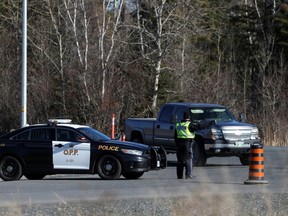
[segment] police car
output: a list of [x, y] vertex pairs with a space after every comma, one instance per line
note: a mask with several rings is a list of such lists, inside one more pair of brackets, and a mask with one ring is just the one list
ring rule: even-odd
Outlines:
[[71, 124], [71, 120], [65, 119], [60, 120], [56, 119], [51, 119], [48, 124], [41, 124], [24, 127], [4, 135], [0, 136], [0, 178], [6, 181], [19, 180], [23, 175], [28, 179], [32, 180], [41, 179], [47, 175], [60, 174], [97, 174], [103, 179], [118, 179], [121, 175], [128, 179], [136, 179], [142, 176], [146, 172], [150, 170], [158, 170], [166, 167], [167, 162], [166, 157], [166, 153], [163, 148], [149, 146], [131, 142], [123, 142], [119, 140], [112, 139], [100, 132], [88, 126]]

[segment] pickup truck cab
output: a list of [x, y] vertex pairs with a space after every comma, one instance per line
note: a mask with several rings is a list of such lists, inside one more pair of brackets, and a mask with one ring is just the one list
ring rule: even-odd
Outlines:
[[243, 122], [243, 119], [237, 120], [225, 106], [215, 104], [185, 103], [166, 103], [161, 108], [157, 118], [128, 118], [125, 122], [125, 131], [126, 139], [132, 141], [142, 143], [149, 145], [163, 146], [167, 153], [175, 153], [177, 149], [174, 138], [175, 132], [175, 125], [177, 121], [181, 121], [184, 112], [189, 112], [193, 122], [203, 126], [205, 125], [204, 129], [198, 130], [195, 133], [195, 143], [193, 147], [194, 156], [193, 161], [196, 166], [205, 166], [208, 158], [218, 156], [218, 157], [233, 156], [239, 157], [240, 161], [243, 165], [249, 165], [249, 157], [250, 145], [256, 143], [260, 143], [260, 139], [257, 127], [254, 125]]

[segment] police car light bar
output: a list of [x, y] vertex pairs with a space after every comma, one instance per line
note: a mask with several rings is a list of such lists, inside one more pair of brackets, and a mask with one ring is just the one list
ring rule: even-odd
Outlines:
[[68, 124], [72, 122], [72, 120], [70, 119], [49, 119], [49, 123], [60, 124]]

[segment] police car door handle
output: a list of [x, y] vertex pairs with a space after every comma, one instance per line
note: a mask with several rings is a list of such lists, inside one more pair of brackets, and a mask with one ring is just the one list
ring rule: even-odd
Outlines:
[[65, 145], [59, 144], [58, 144], [54, 146], [60, 148], [64, 146]]

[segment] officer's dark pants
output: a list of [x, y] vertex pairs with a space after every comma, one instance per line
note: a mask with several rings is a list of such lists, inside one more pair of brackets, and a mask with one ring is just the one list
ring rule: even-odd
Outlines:
[[178, 179], [182, 179], [183, 177], [184, 168], [185, 168], [185, 172], [186, 178], [190, 178], [192, 177], [193, 163], [193, 141], [190, 139], [177, 139], [176, 143], [178, 148], [177, 153], [177, 177]]

